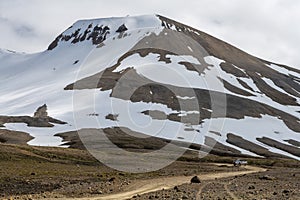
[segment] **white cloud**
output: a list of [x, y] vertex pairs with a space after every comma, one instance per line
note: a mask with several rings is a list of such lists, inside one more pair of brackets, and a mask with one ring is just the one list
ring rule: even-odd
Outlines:
[[258, 0], [199, 0], [195, 1], [173, 0], [164, 1], [158, 0], [145, 1], [137, 0], [132, 0], [125, 2], [122, 0], [112, 0], [108, 1], [98, 0], [91, 0], [87, 1], [77, 0], [9, 0], [0, 0], [0, 47], [20, 51], [31, 52], [35, 52], [44, 50], [54, 38], [73, 23], [79, 19], [86, 18], [98, 18], [115, 16], [136, 15], [157, 13], [168, 17], [192, 26], [230, 43], [254, 55], [264, 59], [289, 65], [300, 68], [300, 58], [298, 54], [300, 51], [300, 27], [298, 24], [300, 20], [300, 2], [296, 0], [266, 0], [262, 1]]

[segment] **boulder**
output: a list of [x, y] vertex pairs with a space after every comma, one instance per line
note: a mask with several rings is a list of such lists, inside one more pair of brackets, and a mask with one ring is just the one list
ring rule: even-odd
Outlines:
[[201, 183], [201, 181], [199, 177], [198, 176], [194, 176], [191, 180], [191, 183]]

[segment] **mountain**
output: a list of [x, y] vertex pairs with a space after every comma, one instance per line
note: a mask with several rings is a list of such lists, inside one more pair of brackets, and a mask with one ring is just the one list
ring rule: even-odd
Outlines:
[[[0, 121], [1, 131], [28, 133], [35, 138], [27, 144], [57, 146], [70, 143], [75, 130], [101, 129], [107, 132], [122, 129], [124, 133], [133, 132], [153, 136], [178, 143], [190, 143], [197, 149], [206, 149], [234, 155], [239, 154], [263, 157], [288, 157], [300, 160], [300, 70], [290, 67], [266, 61], [248, 54], [225, 42], [196, 29], [159, 15], [83, 20], [78, 21], [56, 38], [48, 47], [46, 51], [34, 54], [22, 54], [0, 49], [0, 86]], [[63, 141], [58, 137], [54, 136], [58, 133], [70, 142]], [[2, 138], [3, 143], [8, 139]], [[145, 142], [151, 139], [144, 138]]]

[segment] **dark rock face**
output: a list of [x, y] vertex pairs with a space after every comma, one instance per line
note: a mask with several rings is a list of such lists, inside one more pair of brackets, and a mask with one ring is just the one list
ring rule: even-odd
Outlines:
[[128, 29], [125, 25], [125, 24], [122, 25], [115, 31], [119, 33], [127, 31]]
[[100, 44], [102, 42], [106, 39], [106, 35], [110, 33], [109, 32], [110, 28], [108, 26], [102, 27], [104, 26], [97, 27], [99, 26], [95, 26], [93, 30], [89, 35], [87, 38], [87, 40], [93, 39], [92, 40], [93, 44], [96, 45]]
[[93, 25], [91, 23], [82, 33], [80, 28], [75, 30], [72, 34], [61, 34], [49, 45], [47, 50], [52, 50], [57, 46], [59, 42], [66, 42], [71, 41], [72, 44], [76, 44], [76, 43], [85, 41], [86, 40], [92, 40], [92, 44], [97, 45], [104, 41], [106, 38], [107, 34], [111, 33], [109, 32], [110, 28], [107, 26], [100, 26], [96, 25], [93, 29]]

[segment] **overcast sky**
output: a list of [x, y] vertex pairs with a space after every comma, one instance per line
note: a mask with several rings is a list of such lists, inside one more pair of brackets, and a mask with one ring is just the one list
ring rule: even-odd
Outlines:
[[197, 28], [234, 45], [243, 50], [254, 55], [271, 61], [286, 64], [300, 69], [300, 0], [182, 0], [90, 0], [0, 0], [0, 48], [2, 48], [31, 53], [45, 50], [49, 44], [58, 35], [72, 24], [79, 19], [148, 14], [156, 13], [176, 20]]

